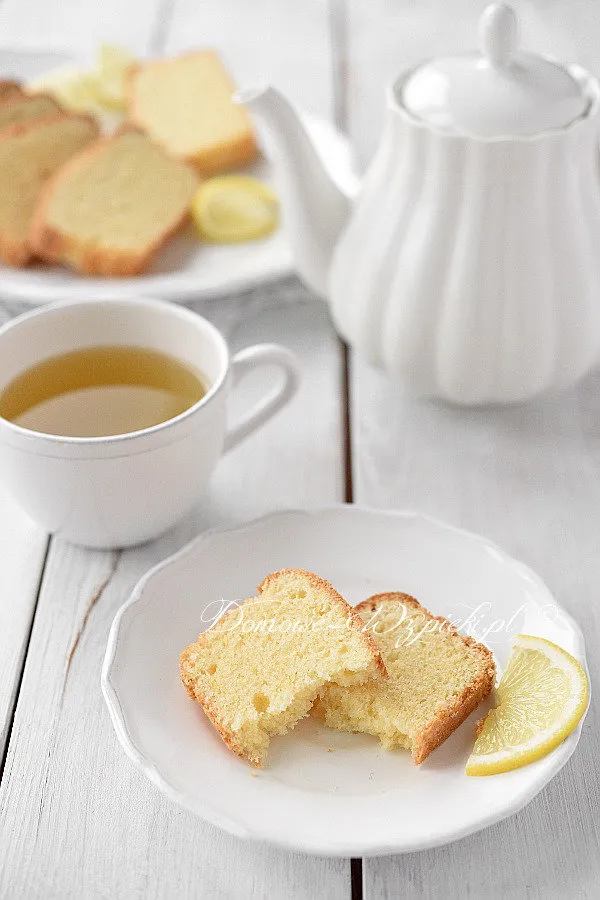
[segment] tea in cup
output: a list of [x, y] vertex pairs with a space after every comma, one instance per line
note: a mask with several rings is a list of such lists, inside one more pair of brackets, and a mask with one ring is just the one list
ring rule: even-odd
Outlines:
[[[197, 503], [220, 456], [266, 422], [293, 397], [299, 383], [299, 368], [294, 354], [279, 345], [255, 345], [230, 358], [226, 342], [217, 329], [198, 314], [170, 303], [146, 299], [58, 302], [19, 316], [0, 329], [0, 476], [23, 509], [44, 528], [72, 542], [95, 548], [123, 547], [150, 540], [169, 528]], [[231, 428], [227, 426], [226, 403], [229, 391], [244, 374], [265, 364], [281, 369], [284, 381]]]

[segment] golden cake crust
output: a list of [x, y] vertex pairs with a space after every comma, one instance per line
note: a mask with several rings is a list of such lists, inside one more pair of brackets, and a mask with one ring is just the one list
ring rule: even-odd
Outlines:
[[83, 274], [119, 277], [135, 276], [145, 271], [156, 254], [182, 226], [188, 217], [188, 209], [183, 210], [181, 216], [162, 232], [140, 252], [127, 251], [94, 244], [88, 241], [80, 241], [76, 236], [54, 228], [47, 220], [48, 208], [56, 190], [64, 180], [84, 162], [92, 159], [120, 137], [138, 129], [123, 126], [115, 135], [98, 139], [78, 153], [56, 172], [45, 185], [33, 218], [30, 231], [30, 244], [40, 257], [48, 261], [66, 263]]
[[340, 606], [347, 616], [350, 626], [361, 634], [365, 644], [373, 656], [379, 673], [382, 677], [387, 678], [388, 674], [377, 644], [371, 635], [365, 630], [364, 623], [357, 611], [358, 607], [352, 607], [335, 589], [331, 583], [309, 571], [297, 568], [286, 568], [265, 577], [257, 588], [260, 594], [268, 587], [270, 582], [281, 575], [291, 575], [302, 574], [316, 588], [328, 594], [330, 601]]
[[[209, 645], [209, 629], [200, 634], [195, 642], [183, 650], [180, 656], [180, 673], [181, 679], [190, 697], [200, 705], [223, 740], [231, 750], [257, 767], [262, 767], [262, 761], [251, 755], [239, 744], [234, 734], [223, 721], [216, 704], [199, 689], [193, 671], [193, 655], [196, 648]], [[270, 574], [264, 578], [257, 588], [259, 595], [266, 591], [272, 583], [282, 576], [302, 576], [316, 589], [327, 596], [329, 600], [339, 606], [347, 616], [350, 627], [361, 635], [365, 646], [372, 657], [380, 676], [387, 679], [387, 672], [377, 645], [371, 636], [365, 631], [363, 622], [354, 610], [334, 588], [330, 583], [311, 572], [296, 568], [287, 568]], [[244, 600], [244, 602], [255, 599], [251, 597]]]
[[17, 100], [24, 99], [28, 96], [23, 90], [19, 82], [11, 79], [0, 79], [0, 105]]
[[[202, 175], [209, 176], [246, 166], [255, 161], [258, 155], [258, 146], [254, 132], [249, 121], [248, 127], [234, 138], [214, 142], [210, 147], [204, 147], [183, 157], [176, 155], [196, 167]], [[152, 124], [140, 109], [140, 103], [137, 93], [138, 79], [143, 77], [146, 73], [160, 73], [198, 56], [210, 57], [219, 68], [221, 76], [228, 82], [233, 94], [235, 86], [218, 53], [209, 49], [189, 51], [175, 58], [154, 60], [146, 63], [139, 63], [131, 67], [127, 79], [128, 115], [132, 124], [156, 139], [152, 132]], [[165, 141], [164, 146], [167, 151], [173, 153], [173, 149]]]
[[247, 760], [257, 767], [262, 768], [262, 762], [248, 754], [244, 748], [236, 741], [234, 733], [227, 728], [221, 717], [218, 709], [211, 699], [197, 689], [192, 673], [193, 666], [192, 655], [195, 645], [206, 643], [200, 639], [206, 633], [202, 633], [196, 642], [183, 650], [180, 656], [180, 673], [181, 679], [191, 699], [197, 702], [202, 708], [204, 712], [227, 746], [237, 755]]
[[48, 108], [33, 117], [27, 117], [1, 125], [0, 131], [18, 124], [25, 124], [54, 116], [60, 113], [69, 114], [61, 105], [55, 97], [48, 93], [40, 92], [31, 94], [24, 92], [18, 82], [8, 80], [0, 81], [0, 113], [13, 107], [34, 107], [39, 106], [39, 100], [43, 100]]
[[[93, 117], [83, 114], [70, 113], [59, 109], [56, 113], [43, 117], [13, 124], [0, 131], [0, 144], [26, 135], [35, 130], [44, 128], [49, 125], [62, 120], [81, 120], [91, 124], [97, 135], [98, 129], [96, 121]], [[16, 240], [0, 230], [0, 258], [12, 266], [23, 267], [27, 265], [36, 254], [29, 235], [20, 240]], [[38, 204], [43, 196], [48, 182], [42, 187]], [[32, 223], [36, 219], [38, 206], [32, 216]]]

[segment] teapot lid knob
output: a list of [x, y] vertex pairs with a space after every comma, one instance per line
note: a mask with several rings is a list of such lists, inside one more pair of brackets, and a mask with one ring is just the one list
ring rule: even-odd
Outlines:
[[497, 2], [488, 6], [481, 16], [479, 24], [479, 35], [481, 54], [494, 66], [506, 65], [513, 54], [518, 48], [519, 40], [519, 24], [517, 16], [513, 8], [507, 4]]
[[593, 94], [593, 79], [585, 73], [522, 49], [519, 45], [519, 22], [513, 7], [503, 2], [492, 2], [484, 11], [479, 20], [479, 53], [462, 54], [429, 60], [399, 78], [394, 89], [399, 105], [415, 118], [446, 131], [484, 138], [512, 138], [540, 134], [566, 127], [587, 113]]

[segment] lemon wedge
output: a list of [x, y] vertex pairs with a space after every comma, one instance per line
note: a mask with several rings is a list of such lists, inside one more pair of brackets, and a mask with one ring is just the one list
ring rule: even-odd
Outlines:
[[127, 98], [127, 83], [130, 70], [136, 63], [136, 59], [125, 49], [117, 45], [103, 44], [98, 52], [96, 69], [94, 73], [97, 93], [101, 103], [110, 109], [117, 111], [125, 111]]
[[192, 204], [192, 216], [201, 239], [215, 243], [229, 243], [253, 240], [267, 235], [274, 231], [279, 222], [279, 207], [277, 195], [271, 188], [254, 178], [248, 176], [231, 175], [216, 177], [208, 180], [199, 187]]
[[588, 681], [582, 666], [567, 652], [548, 640], [526, 635], [518, 635], [509, 661], [496, 692], [497, 704], [484, 719], [480, 727], [473, 751], [466, 765], [466, 774], [476, 776], [503, 773], [523, 766], [544, 756], [554, 749], [575, 729], [586, 709], [588, 700]]

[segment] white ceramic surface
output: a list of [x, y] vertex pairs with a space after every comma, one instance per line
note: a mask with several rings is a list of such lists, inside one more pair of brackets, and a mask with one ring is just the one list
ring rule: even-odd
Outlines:
[[494, 3], [487, 7], [480, 19], [480, 53], [439, 58], [419, 66], [407, 77], [401, 80], [396, 91], [397, 102], [413, 115], [431, 125], [458, 133], [475, 135], [479, 137], [524, 136], [566, 127], [585, 112], [588, 102], [580, 84], [565, 67], [549, 59], [521, 50], [519, 46], [519, 24], [513, 8], [503, 3]]
[[458, 404], [517, 403], [541, 393], [573, 384], [600, 362], [600, 261], [594, 247], [600, 246], [600, 187], [598, 145], [600, 88], [594, 78], [580, 74], [592, 100], [587, 114], [569, 127], [529, 138], [481, 139], [444, 132], [410, 117], [390, 94], [385, 134], [349, 223], [336, 246], [330, 276], [330, 304], [339, 332], [370, 362], [382, 368], [419, 395], [438, 397]]
[[252, 778], [252, 769], [225, 747], [197, 705], [190, 701], [178, 678], [178, 652], [203, 629], [221, 603], [249, 595], [267, 572], [286, 566], [304, 566], [328, 578], [354, 604], [377, 591], [403, 589], [489, 644], [501, 670], [509, 656], [514, 634], [521, 632], [548, 637], [585, 662], [583, 637], [576, 624], [557, 604], [538, 576], [484, 539], [413, 512], [380, 512], [345, 505], [314, 512], [279, 512], [236, 529], [206, 533], [145, 575], [116, 617], [111, 630], [102, 673], [102, 688], [119, 741], [133, 761], [169, 798], [232, 834], [310, 853], [333, 856], [365, 856], [411, 851], [445, 844], [512, 814], [529, 802], [563, 766], [577, 745], [582, 725], [548, 757], [514, 772], [485, 778], [467, 778], [463, 769], [473, 743], [474, 723], [486, 706], [482, 706], [417, 770], [406, 752], [385, 752], [372, 737], [337, 733], [307, 718], [291, 733], [272, 742], [267, 767]]
[[280, 181], [280, 190], [287, 230], [291, 240], [294, 264], [306, 284], [321, 297], [326, 297], [329, 265], [339, 233], [346, 221], [350, 211], [350, 199], [358, 190], [358, 180], [343, 171], [334, 173], [321, 153], [314, 134], [307, 130], [298, 112], [286, 98], [271, 86], [264, 89], [249, 89], [236, 92], [235, 99], [250, 108], [266, 126], [268, 134], [275, 137], [275, 159]]
[[572, 385], [600, 363], [600, 182], [598, 153], [600, 84], [579, 66], [570, 66], [560, 76], [574, 82], [585, 102], [585, 113], [569, 124], [532, 135], [524, 132], [541, 124], [531, 117], [538, 104], [526, 100], [520, 113], [525, 119], [517, 133], [496, 135], [493, 127], [507, 114], [490, 83], [479, 98], [488, 115], [493, 138], [449, 131], [414, 116], [399, 101], [407, 72], [388, 89], [386, 122], [381, 143], [355, 202], [331, 180], [315, 149], [302, 135], [302, 123], [285, 99], [272, 88], [242, 96], [265, 120], [281, 148], [283, 194], [296, 264], [306, 282], [329, 300], [336, 329], [359, 354], [416, 394], [468, 405], [521, 402], [539, 394]]
[[[275, 414], [294, 395], [300, 379], [296, 357], [280, 345], [264, 344], [245, 349], [230, 360], [227, 345], [217, 329], [196, 313], [163, 301], [132, 299], [57, 303], [12, 319], [0, 331], [0, 390], [24, 370], [50, 356], [85, 347], [106, 344], [138, 345], [165, 352], [199, 369], [210, 387], [202, 400], [177, 417], [142, 431], [109, 437], [73, 438], [37, 433], [0, 418], [0, 472], [6, 487], [27, 513], [45, 529], [71, 542], [97, 548], [120, 547], [147, 541], [169, 528], [197, 503], [220, 455], [237, 444]], [[274, 366], [283, 373], [283, 380], [235, 425], [227, 427], [227, 396], [237, 381], [256, 366]]]

